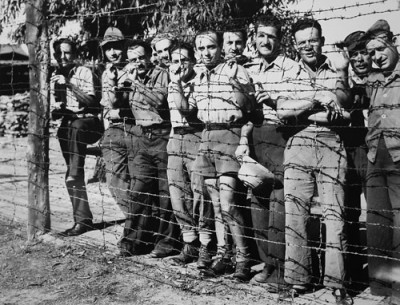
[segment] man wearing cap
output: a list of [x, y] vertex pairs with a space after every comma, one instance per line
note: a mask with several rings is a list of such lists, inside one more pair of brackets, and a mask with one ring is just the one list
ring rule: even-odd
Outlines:
[[[109, 27], [105, 32], [103, 41], [100, 43], [103, 53], [104, 61], [106, 66], [102, 76], [102, 104], [104, 107], [104, 119], [107, 127], [102, 142], [102, 152], [105, 162], [107, 183], [113, 197], [123, 212], [127, 217], [131, 199], [131, 195], [130, 190], [133, 182], [133, 160], [137, 151], [137, 137], [134, 131], [137, 127], [135, 125], [134, 117], [129, 105], [129, 99], [123, 89], [127, 73], [124, 67], [126, 63], [126, 53], [124, 50], [125, 39], [121, 31], [115, 27]], [[141, 243], [149, 238], [143, 230], [143, 235], [139, 236], [134, 243], [122, 237], [118, 244], [121, 256], [128, 256], [146, 251], [146, 247]]]
[[[151, 53], [151, 46], [143, 41], [136, 40], [127, 42], [127, 55], [128, 63], [125, 68], [127, 75], [124, 85], [129, 94], [129, 104], [135, 119], [137, 127], [135, 131], [137, 138], [137, 152], [133, 160], [133, 167], [134, 183], [131, 192], [131, 202], [129, 206], [129, 216], [125, 224], [124, 235], [126, 239], [134, 242], [143, 231], [146, 223], [150, 220], [152, 221], [154, 237], [154, 249], [149, 255], [154, 258], [161, 258], [175, 254], [178, 249], [179, 228], [174, 217], [171, 204], [167, 176], [167, 164], [168, 160], [167, 145], [171, 129], [170, 114], [167, 99], [167, 94], [169, 78], [167, 71], [159, 67], [151, 67], [150, 61]], [[153, 194], [153, 207], [146, 202], [147, 194]]]
[[310, 241], [308, 237], [307, 223], [311, 216], [311, 205], [315, 187], [317, 187], [322, 211], [322, 217], [326, 230], [324, 285], [332, 290], [337, 304], [346, 305], [353, 303], [345, 289], [346, 269], [345, 261], [346, 243], [344, 212], [344, 189], [347, 161], [343, 142], [335, 129], [345, 123], [343, 108], [351, 102], [348, 80], [348, 60], [345, 56], [335, 64], [336, 69], [332, 68], [331, 62], [321, 53], [324, 42], [321, 26], [315, 19], [301, 19], [293, 25], [293, 35], [295, 39], [295, 46], [300, 56], [300, 71], [293, 87], [295, 91], [293, 97], [278, 101], [278, 116], [299, 127], [298, 131], [287, 142], [284, 159], [284, 183], [286, 218], [285, 236], [286, 240], [285, 269], [285, 281], [289, 286], [289, 295], [303, 293], [309, 289], [312, 284], [312, 273]]
[[52, 75], [50, 82], [50, 86], [52, 91], [51, 102], [55, 108], [52, 113], [53, 119], [63, 119], [57, 133], [63, 155], [67, 165], [67, 171], [65, 177], [65, 181], [72, 204], [75, 225], [70, 229], [66, 230], [63, 234], [67, 236], [75, 236], [86, 232], [92, 229], [92, 214], [89, 207], [86, 189], [84, 169], [87, 145], [97, 142], [101, 137], [104, 129], [98, 117], [100, 110], [99, 100], [96, 99], [94, 75], [89, 68], [77, 65], [75, 61], [77, 54], [76, 44], [68, 38], [56, 40], [53, 45], [54, 51], [54, 56], [57, 61], [58, 66]]
[[347, 49], [352, 70], [349, 79], [353, 101], [347, 110], [350, 114], [350, 125], [339, 130], [342, 139], [346, 148], [348, 166], [347, 168], [345, 198], [347, 229], [348, 233], [349, 267], [348, 274], [351, 279], [354, 287], [359, 286], [364, 280], [362, 277], [363, 261], [358, 253], [362, 251], [363, 246], [360, 243], [360, 225], [359, 218], [361, 214], [361, 193], [366, 194], [367, 149], [365, 138], [367, 131], [366, 124], [369, 101], [366, 95], [366, 83], [368, 75], [371, 71], [372, 65], [372, 61], [366, 49], [366, 45], [364, 37], [365, 32], [361, 31], [357, 31], [350, 34], [344, 39], [343, 44]]
[[378, 20], [366, 33], [367, 50], [378, 70], [371, 73], [367, 81], [367, 95], [370, 99], [370, 104], [368, 120], [368, 133], [366, 137], [368, 148], [367, 193], [367, 228], [368, 262], [371, 292], [373, 295], [391, 296], [390, 304], [400, 304], [400, 170], [400, 120], [400, 66], [399, 55], [395, 42], [395, 38], [390, 30], [389, 24], [384, 20]]

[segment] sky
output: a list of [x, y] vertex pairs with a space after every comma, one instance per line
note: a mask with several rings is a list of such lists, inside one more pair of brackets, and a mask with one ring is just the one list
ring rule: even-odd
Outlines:
[[[388, 22], [394, 34], [400, 34], [400, 0], [298, 0], [298, 4], [290, 6], [291, 9], [301, 12], [313, 11], [313, 17], [320, 22], [326, 40], [326, 44], [332, 44], [343, 39], [349, 34], [355, 31], [360, 30], [365, 31], [369, 28], [379, 19], [386, 19]], [[330, 11], [318, 12], [322, 10], [328, 10]]]

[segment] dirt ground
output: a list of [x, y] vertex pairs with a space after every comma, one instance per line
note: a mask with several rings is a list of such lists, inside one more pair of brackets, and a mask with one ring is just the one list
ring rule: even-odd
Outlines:
[[55, 238], [50, 236], [34, 243], [27, 243], [25, 228], [15, 223], [12, 224], [4, 220], [0, 220], [0, 304], [9, 305], [58, 304], [62, 305], [73, 304], [221, 304], [276, 304], [273, 295], [261, 293], [262, 287], [257, 291], [253, 286], [250, 290], [248, 284], [238, 283], [225, 278], [209, 279], [199, 277], [193, 265], [186, 268], [174, 267], [165, 260], [154, 260], [141, 256], [133, 258], [120, 258], [104, 249], [93, 247], [84, 247], [74, 244], [73, 240]]

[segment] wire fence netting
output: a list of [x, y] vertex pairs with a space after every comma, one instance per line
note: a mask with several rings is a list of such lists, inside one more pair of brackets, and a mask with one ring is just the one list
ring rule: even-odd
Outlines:
[[[266, 301], [325, 304], [352, 297], [355, 304], [377, 304], [389, 295], [393, 305], [400, 301], [400, 230], [399, 103], [400, 67], [396, 41], [398, 34], [384, 21], [377, 21], [383, 13], [398, 12], [399, 7], [385, 7], [386, 1], [372, 1], [303, 12], [288, 10], [281, 22], [286, 26], [281, 38], [280, 27], [269, 14], [259, 13], [247, 26], [204, 31], [196, 36], [190, 31], [185, 35], [168, 32], [132, 36], [120, 23], [89, 37], [66, 35], [68, 28], [52, 34], [44, 45], [51, 56], [45, 70], [45, 92], [30, 87], [28, 55], [17, 46], [1, 49], [0, 127], [2, 151], [0, 158], [1, 219], [25, 223], [28, 219], [28, 184], [49, 190], [50, 235], [79, 245], [109, 252], [143, 265], [143, 276], [150, 277], [146, 270], [155, 265], [162, 271], [180, 274], [180, 284], [165, 282], [178, 289], [196, 292], [190, 282], [222, 280], [225, 289], [242, 290], [250, 295], [265, 294]], [[42, 185], [31, 175], [27, 183], [27, 153], [32, 154], [30, 140], [37, 136], [48, 142], [48, 158], [48, 172], [48, 185]], [[367, 17], [371, 20], [365, 28], [348, 28], [339, 43], [325, 43], [318, 23], [333, 22]], [[105, 13], [87, 14], [83, 11], [66, 19], [93, 19], [111, 15], [136, 18], [155, 8], [151, 5], [136, 10], [120, 9]], [[29, 89], [39, 96], [49, 95], [49, 109], [43, 113], [32, 113]], [[37, 131], [28, 123], [33, 114], [48, 123], [49, 132]], [[324, 289], [341, 293], [317, 300], [315, 294]], [[66, 15], [47, 14], [49, 24], [65, 20]], [[312, 23], [298, 23], [305, 15]], [[294, 31], [293, 37], [287, 31], [286, 24]], [[356, 29], [364, 32], [350, 35]]]

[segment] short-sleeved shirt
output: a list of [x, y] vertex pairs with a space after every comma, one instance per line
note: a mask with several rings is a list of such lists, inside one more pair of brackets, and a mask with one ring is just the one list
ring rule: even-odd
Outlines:
[[[193, 81], [193, 90], [189, 97], [189, 104], [198, 109], [198, 118], [205, 123], [231, 123], [243, 120], [244, 114], [236, 99], [232, 85], [230, 84], [229, 77], [227, 73], [228, 63], [223, 63], [211, 70], [205, 70], [198, 72]], [[242, 84], [250, 84], [250, 78], [247, 72], [243, 66], [239, 65], [236, 77], [237, 81]]]
[[380, 137], [383, 136], [387, 148], [394, 162], [400, 161], [400, 61], [396, 66], [393, 72], [389, 77], [385, 78], [382, 72], [377, 71], [370, 74], [367, 81], [367, 95], [370, 99], [370, 105], [368, 119], [368, 132], [366, 139], [368, 150], [368, 158], [371, 162], [375, 162], [376, 158], [377, 148]]
[[[298, 63], [291, 59], [280, 54], [272, 63], [268, 63], [264, 58], [259, 57], [255, 58], [250, 62], [244, 65], [248, 72], [252, 82], [255, 86], [255, 90], [263, 90], [268, 92], [272, 100], [276, 100], [281, 97], [288, 97], [293, 95], [293, 81], [298, 75], [300, 68]], [[274, 124], [282, 124], [277, 115], [276, 109], [273, 108], [263, 103], [263, 109], [264, 119]]]
[[132, 112], [135, 118], [136, 124], [142, 126], [149, 126], [157, 124], [170, 123], [170, 115], [168, 107], [167, 97], [169, 78], [168, 72], [164, 69], [157, 67], [155, 67], [148, 72], [145, 76], [142, 83], [148, 88], [162, 94], [163, 98], [162, 101], [162, 105], [156, 108], [149, 103], [149, 97], [141, 93], [132, 95], [130, 99], [130, 104]]
[[[86, 67], [82, 66], [75, 66], [70, 72], [68, 77], [71, 84], [76, 86], [83, 92], [88, 95], [95, 96], [95, 86], [94, 75], [90, 69]], [[75, 95], [71, 89], [67, 87], [66, 90], [66, 108], [76, 113], [80, 113], [85, 112], [85, 106], [80, 103]], [[57, 90], [54, 83], [51, 83], [51, 90]], [[52, 94], [52, 100], [56, 97]]]
[[[313, 100], [317, 95], [322, 95], [325, 99], [333, 101], [338, 101], [335, 93], [337, 86], [337, 82], [339, 78], [338, 74], [332, 66], [330, 61], [326, 56], [325, 59], [316, 72], [315, 77], [311, 77], [306, 67], [304, 62], [300, 59], [300, 70], [296, 79], [293, 83], [294, 83], [294, 87], [296, 99], [306, 99]], [[307, 122], [308, 126], [307, 129], [316, 130], [331, 130], [327, 127], [318, 125]]]

